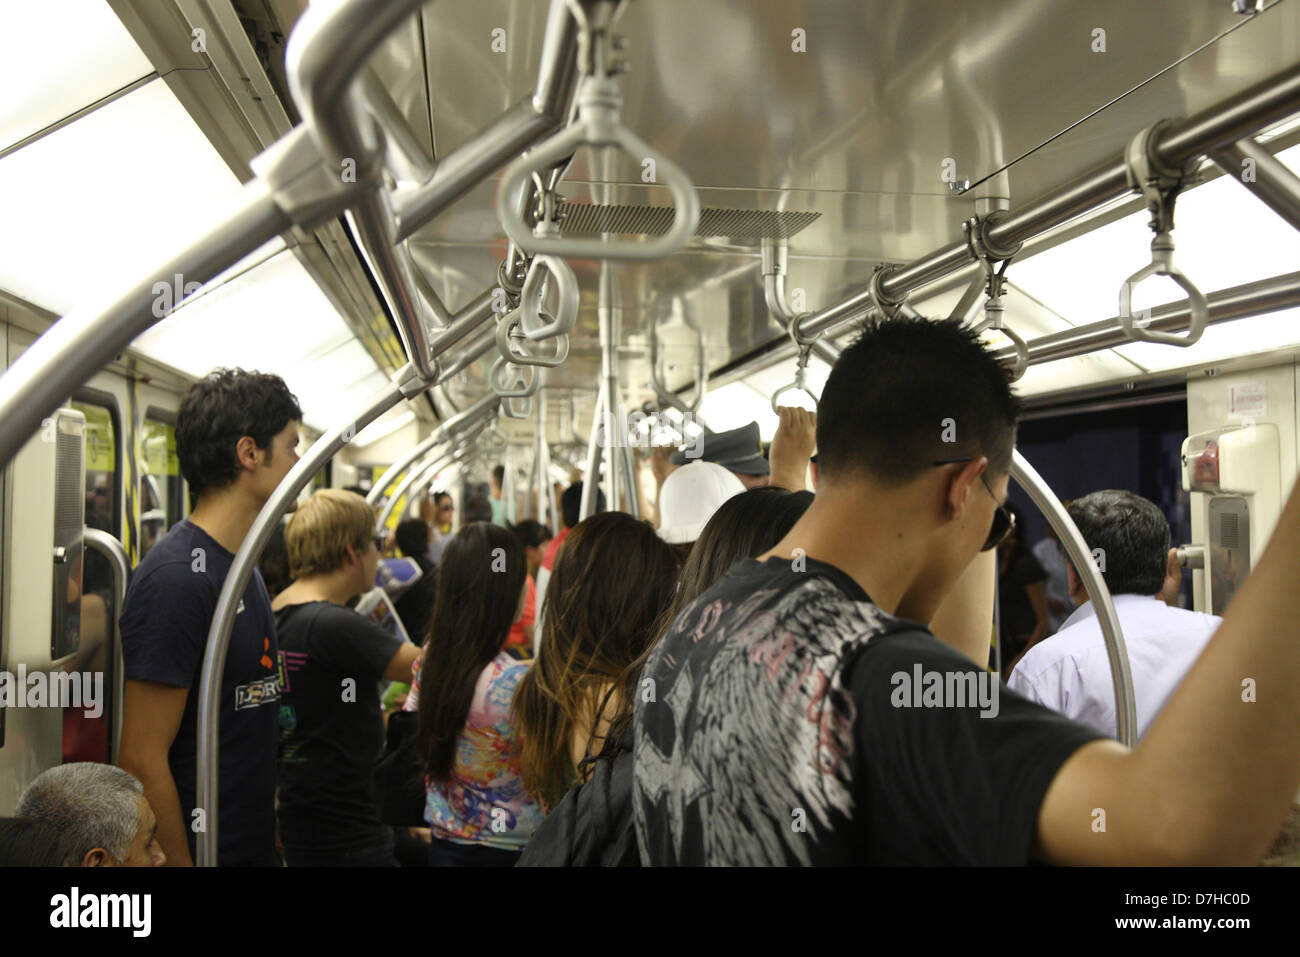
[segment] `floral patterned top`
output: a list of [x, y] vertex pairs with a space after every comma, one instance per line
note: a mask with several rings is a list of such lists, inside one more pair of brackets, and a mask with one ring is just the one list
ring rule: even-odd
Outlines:
[[[463, 844], [477, 844], [508, 850], [522, 850], [543, 818], [543, 811], [524, 789], [521, 766], [522, 746], [509, 712], [515, 691], [531, 662], [515, 660], [502, 651], [480, 673], [465, 727], [459, 738], [453, 780], [443, 785], [427, 781], [427, 799], [425, 816], [436, 838]], [[418, 710], [423, 653], [413, 666], [413, 681], [403, 710]]]

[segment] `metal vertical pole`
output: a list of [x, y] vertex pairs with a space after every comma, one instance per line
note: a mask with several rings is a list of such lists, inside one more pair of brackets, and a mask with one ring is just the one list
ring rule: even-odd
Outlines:
[[108, 633], [110, 646], [106, 657], [111, 673], [110, 679], [111, 695], [107, 709], [109, 725], [107, 761], [114, 765], [119, 757], [124, 701], [124, 667], [121, 641], [120, 618], [124, 602], [130, 565], [127, 554], [121, 542], [106, 532], [88, 527], [83, 529], [83, 541], [86, 546], [107, 558], [112, 572], [112, 586], [115, 604], [113, 619], [109, 624]]
[[[593, 514], [597, 498], [594, 490], [597, 485], [596, 481], [599, 464], [599, 457], [603, 422], [602, 421], [605, 398], [605, 384], [602, 378], [594, 407], [586, 460], [586, 471], [584, 476], [579, 517], [580, 521]], [[560, 529], [555, 529], [557, 535]]]
[[502, 453], [503, 476], [501, 489], [503, 502], [507, 503], [507, 515], [516, 510], [517, 506], [515, 498], [515, 479], [513, 467], [512, 445], [507, 442]]
[[558, 520], [557, 504], [551, 474], [551, 457], [548, 442], [543, 428], [541, 436], [541, 477], [542, 485], [539, 491], [542, 503], [546, 510], [547, 518], [541, 523], [554, 529]]
[[[639, 497], [639, 485], [637, 481], [636, 470], [631, 447], [624, 436], [624, 440], [619, 448], [624, 487], [627, 497], [628, 506], [627, 510], [631, 516], [638, 519], [642, 518]], [[625, 414], [622, 421], [626, 421]]]
[[598, 296], [598, 319], [603, 383], [605, 400], [601, 416], [605, 423], [603, 462], [607, 507], [614, 511], [618, 509], [618, 477], [617, 458], [619, 446], [627, 440], [621, 433], [621, 403], [617, 372], [616, 327], [621, 311], [618, 300], [618, 290], [612, 264], [606, 260], [601, 263]]

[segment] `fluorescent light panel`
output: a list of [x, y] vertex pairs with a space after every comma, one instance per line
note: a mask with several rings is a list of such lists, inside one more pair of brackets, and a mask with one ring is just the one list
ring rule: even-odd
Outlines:
[[105, 300], [139, 279], [220, 224], [241, 201], [242, 186], [161, 79], [157, 79], [0, 160], [0, 209], [4, 209], [4, 225], [0, 232], [0, 287], [60, 315], [79, 305]]
[[[9, 147], [153, 72], [153, 67], [105, 0], [6, 0], [0, 13], [0, 89], [8, 92], [0, 101], [0, 148]], [[81, 159], [98, 162], [102, 156], [93, 154]]]
[[323, 432], [355, 415], [361, 403], [388, 381], [298, 260], [287, 250], [247, 272], [235, 282], [186, 305], [138, 337], [132, 346], [143, 354], [198, 377], [222, 365], [275, 373], [283, 377], [304, 410], [304, 423]]

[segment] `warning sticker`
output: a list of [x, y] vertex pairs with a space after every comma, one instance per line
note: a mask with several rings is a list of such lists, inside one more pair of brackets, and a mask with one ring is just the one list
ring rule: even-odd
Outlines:
[[1267, 415], [1267, 383], [1262, 381], [1253, 381], [1229, 386], [1228, 418], [1259, 418]]

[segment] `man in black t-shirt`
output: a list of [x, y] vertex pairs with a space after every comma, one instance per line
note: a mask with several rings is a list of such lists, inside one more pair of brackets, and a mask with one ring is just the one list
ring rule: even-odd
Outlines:
[[1300, 557], [1300, 488], [1291, 496], [1273, 540], [1210, 646], [1134, 752], [1016, 695], [966, 655], [935, 637], [927, 626], [978, 552], [995, 547], [1011, 527], [1005, 505], [1018, 407], [1003, 370], [970, 331], [953, 321], [898, 319], [869, 324], [832, 369], [817, 410], [818, 494], [813, 504], [772, 552], [738, 564], [678, 616], [645, 667], [636, 698], [633, 802], [639, 850], [646, 864], [1024, 864], [1031, 860], [1059, 864], [1250, 863], [1263, 855], [1300, 781], [1300, 595], [1292, 580]]
[[[132, 577], [120, 618], [126, 685], [119, 765], [139, 778], [158, 820], [157, 837], [170, 865], [192, 865], [195, 834], [207, 826], [207, 810], [196, 806], [197, 711], [201, 668], [218, 597], [235, 554], [264, 503], [297, 461], [298, 425], [303, 413], [279, 376], [219, 369], [192, 386], [181, 403], [176, 426], [176, 446], [181, 472], [189, 484], [193, 512], [152, 547]], [[218, 793], [219, 833], [218, 862], [222, 865], [276, 864], [274, 800], [279, 684], [278, 647], [269, 596], [258, 572], [254, 570], [235, 615], [221, 688]]]
[[374, 580], [379, 557], [372, 510], [362, 497], [346, 490], [320, 490], [292, 516], [284, 532], [293, 582], [274, 602], [284, 668], [281, 714], [278, 816], [281, 840], [289, 866], [396, 866], [392, 832], [379, 818], [372, 782], [372, 769], [384, 745], [384, 727], [378, 685], [381, 680], [409, 680], [419, 647], [396, 637], [345, 605], [350, 597], [367, 589]]

